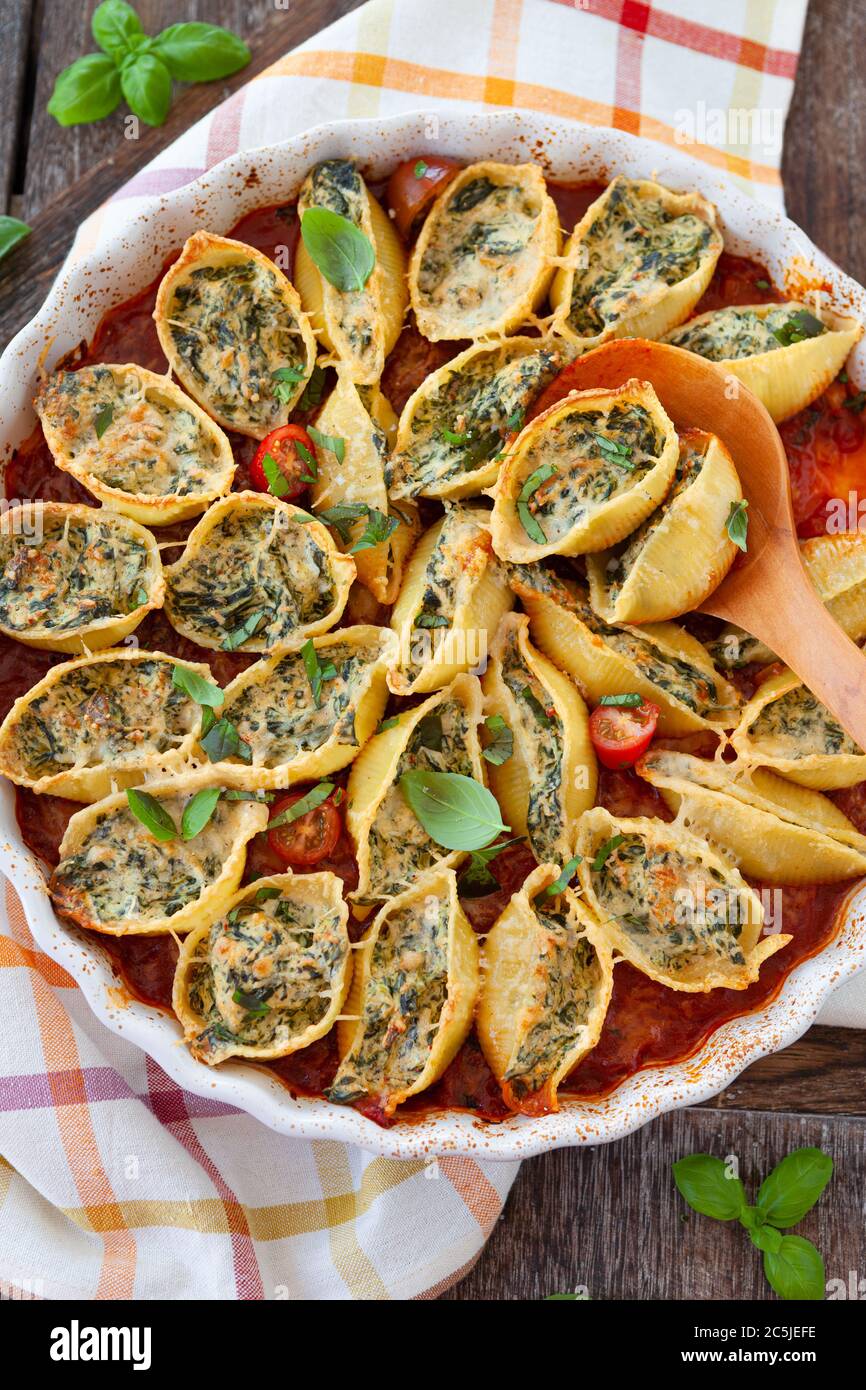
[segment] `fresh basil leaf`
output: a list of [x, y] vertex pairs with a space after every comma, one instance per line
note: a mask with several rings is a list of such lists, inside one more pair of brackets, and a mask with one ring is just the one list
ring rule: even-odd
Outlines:
[[171, 104], [171, 75], [163, 60], [151, 53], [137, 53], [132, 62], [125, 63], [121, 71], [121, 84], [123, 95], [132, 112], [149, 126], [158, 127], [164, 123]]
[[181, 828], [182, 838], [186, 841], [193, 839], [206, 827], [213, 815], [222, 792], [221, 787], [199, 789], [186, 804], [182, 815]]
[[399, 784], [408, 805], [430, 838], [446, 849], [468, 851], [481, 849], [510, 828], [502, 822], [499, 806], [492, 793], [472, 778], [462, 774], [415, 769], [403, 774]]
[[376, 264], [375, 249], [367, 236], [353, 222], [328, 208], [312, 207], [303, 214], [301, 221], [301, 235], [308, 254], [325, 279], [338, 290], [345, 292], [363, 290]]
[[273, 456], [267, 451], [262, 460], [262, 468], [268, 483], [268, 491], [273, 495], [280, 498], [290, 491], [289, 484]]
[[505, 426], [506, 432], [519, 432], [523, 427], [526, 412], [524, 407], [517, 407], [508, 418]]
[[314, 365], [313, 369], [298, 403], [298, 409], [304, 411], [310, 410], [318, 406], [321, 402], [327, 377], [326, 370], [318, 365]]
[[823, 1258], [813, 1244], [802, 1237], [787, 1235], [782, 1238], [780, 1249], [775, 1253], [764, 1251], [764, 1273], [774, 1290], [783, 1300], [820, 1301], [825, 1298], [826, 1278]]
[[441, 714], [433, 711], [422, 718], [415, 727], [414, 735], [419, 745], [434, 751], [442, 751], [444, 742], [444, 733]]
[[224, 703], [224, 692], [219, 686], [208, 680], [195, 671], [183, 666], [174, 665], [172, 675], [172, 682], [173, 686], [185, 692], [193, 700], [201, 706], [218, 707]]
[[318, 478], [318, 466], [316, 460], [313, 455], [305, 446], [301, 441], [295, 441], [295, 449], [297, 454], [301, 460], [306, 466], [308, 471], [307, 475], [301, 475], [302, 481], [310, 483], [314, 483]]
[[520, 692], [522, 697], [529, 706], [540, 726], [546, 728], [553, 727], [554, 721], [550, 716], [542, 703], [533, 692], [529, 686], [525, 684]]
[[355, 554], [361, 551], [372, 548], [387, 541], [400, 524], [398, 517], [387, 516], [377, 509], [367, 507], [367, 525], [362, 535], [350, 548], [349, 554]]
[[547, 538], [539, 522], [529, 507], [529, 500], [542, 484], [559, 471], [554, 464], [544, 464], [530, 474], [523, 484], [517, 500], [517, 512], [524, 530], [529, 537], [538, 544], [547, 544]]
[[216, 721], [199, 740], [200, 745], [210, 762], [219, 762], [233, 756], [248, 764], [252, 762], [252, 751], [249, 744], [241, 738], [235, 725], [229, 719], [224, 717]]
[[202, 706], [202, 712], [200, 738], [209, 732], [216, 722], [216, 717], [212, 708], [208, 706]]
[[450, 627], [450, 622], [446, 615], [433, 613], [421, 612], [415, 617], [413, 627], [420, 629], [430, 629], [446, 627]]
[[737, 502], [732, 502], [726, 524], [726, 531], [729, 538], [741, 551], [746, 552], [748, 547], [747, 542], [749, 520], [747, 510], [749, 504], [747, 499], [742, 499]]
[[351, 529], [355, 522], [368, 514], [367, 504], [361, 503], [339, 503], [333, 507], [322, 511], [314, 515], [300, 516], [296, 519], [302, 524], [308, 524], [312, 521], [317, 520], [328, 526], [333, 527], [338, 533], [342, 542], [347, 545], [351, 538]]
[[482, 749], [482, 755], [487, 762], [495, 766], [500, 766], [510, 759], [513, 753], [514, 741], [512, 730], [501, 715], [495, 714], [485, 718], [485, 727], [494, 738]]
[[292, 401], [298, 386], [305, 378], [305, 372], [303, 368], [297, 367], [283, 367], [276, 370], [271, 374], [273, 383], [273, 396], [283, 404], [287, 405]]
[[308, 682], [309, 682], [314, 702], [318, 709], [322, 704], [322, 686], [325, 681], [334, 680], [337, 676], [337, 671], [333, 662], [327, 662], [323, 665], [320, 661], [312, 639], [307, 639], [300, 649]]
[[376, 731], [378, 733], [384, 732], [397, 726], [400, 722], [400, 716], [392, 716], [381, 721]]
[[428, 168], [427, 163], [423, 160], [419, 159], [414, 166], [414, 174], [417, 179], [422, 179], [427, 172]]
[[345, 441], [344, 437], [325, 435], [313, 426], [309, 426], [307, 431], [310, 437], [316, 445], [333, 453], [339, 463], [344, 462], [345, 452]]
[[222, 650], [233, 651], [240, 647], [250, 638], [254, 635], [266, 615], [262, 610], [252, 614], [237, 628], [227, 633], [221, 644]]
[[690, 1155], [673, 1164], [673, 1174], [678, 1191], [692, 1209], [702, 1214], [718, 1220], [731, 1220], [739, 1218], [747, 1205], [742, 1182], [739, 1178], [728, 1177], [725, 1165], [722, 1160], [711, 1155], [698, 1153]]
[[48, 114], [54, 117], [62, 127], [99, 120], [115, 111], [121, 99], [121, 77], [116, 65], [108, 55], [94, 53], [78, 59], [58, 75], [47, 108]]
[[536, 901], [548, 899], [559, 895], [568, 887], [579, 865], [582, 861], [582, 856], [576, 855], [565, 864], [558, 877], [550, 884], [536, 895]]
[[500, 884], [488, 867], [489, 863], [507, 848], [522, 842], [525, 837], [518, 836], [480, 850], [472, 852], [469, 866], [463, 871], [458, 880], [458, 895], [471, 898], [486, 896], [500, 888]]
[[625, 836], [621, 834], [617, 834], [604, 843], [597, 852], [591, 866], [594, 871], [599, 872], [603, 867], [609, 857], [624, 840]]
[[443, 441], [455, 446], [461, 446], [469, 442], [470, 435], [465, 432], [457, 432], [447, 428], [443, 428], [440, 432], [441, 438]]
[[101, 439], [112, 422], [113, 416], [113, 405], [109, 403], [104, 406], [97, 414], [94, 419], [94, 427], [97, 438]]
[[21, 220], [7, 215], [0, 215], [0, 261], [18, 244], [30, 234], [31, 228]]
[[176, 838], [178, 833], [173, 819], [157, 799], [148, 793], [135, 789], [128, 789], [126, 793], [129, 808], [132, 813], [150, 832], [158, 841], [167, 842]]
[[326, 801], [334, 790], [334, 783], [325, 781], [317, 784], [312, 790], [270, 821], [266, 829], [270, 830], [293, 822], [313, 810]]
[[131, 39], [144, 37], [144, 32], [139, 17], [134, 9], [123, 0], [104, 0], [97, 7], [93, 14], [91, 24], [93, 36], [98, 46], [117, 62], [131, 50]]
[[272, 992], [271, 990], [260, 990], [247, 993], [238, 988], [234, 992], [232, 996], [233, 1001], [242, 1007], [252, 1016], [263, 1016], [270, 1012], [270, 1007], [266, 1001]]
[[155, 36], [155, 49], [174, 79], [185, 82], [201, 82], [217, 80], [231, 75], [248, 64], [251, 57], [250, 50], [244, 41], [227, 29], [213, 24], [193, 21], [170, 26]]
[[266, 901], [277, 899], [281, 896], [281, 889], [274, 886], [265, 886], [257, 890], [254, 896], [254, 903], [260, 904]]
[[758, 1193], [757, 1205], [764, 1221], [776, 1227], [787, 1228], [798, 1224], [819, 1199], [833, 1174], [833, 1159], [819, 1148], [809, 1147], [793, 1151], [777, 1165], [764, 1181]]
[[825, 325], [814, 315], [807, 310], [801, 309], [793, 312], [788, 320], [777, 329], [772, 330], [775, 337], [783, 346], [790, 346], [805, 339], [819, 336], [827, 331]]
[[597, 703], [601, 706], [635, 708], [639, 706], [643, 703], [643, 698], [640, 694], [634, 693], [626, 693], [622, 694], [602, 695]]
[[637, 466], [631, 457], [632, 450], [621, 442], [613, 440], [599, 433], [593, 432], [594, 437], [607, 461], [613, 462], [633, 472]]
[[771, 1225], [759, 1224], [753, 1227], [748, 1227], [750, 1240], [754, 1246], [762, 1251], [777, 1254], [781, 1249], [783, 1238], [781, 1232]]
[[224, 792], [225, 799], [233, 801], [252, 801], [264, 804], [270, 804], [275, 800], [275, 793], [260, 791], [251, 791], [239, 789], [229, 789]]

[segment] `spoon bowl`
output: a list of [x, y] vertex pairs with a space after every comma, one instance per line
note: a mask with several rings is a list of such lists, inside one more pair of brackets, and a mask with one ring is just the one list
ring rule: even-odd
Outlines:
[[[725, 579], [703, 604], [700, 610], [738, 625], [770, 647], [824, 704], [861, 749], [866, 747], [866, 658], [825, 609], [802, 564], [794, 522], [787, 460], [779, 433], [764, 405], [743, 384], [711, 362], [677, 347], [641, 339], [615, 339], [576, 359], [567, 369], [571, 389], [614, 388], [632, 377], [651, 382], [662, 404], [678, 429], [699, 428], [718, 436], [730, 452], [749, 504], [748, 551], [739, 557]], [[538, 409], [552, 402], [541, 399]]]

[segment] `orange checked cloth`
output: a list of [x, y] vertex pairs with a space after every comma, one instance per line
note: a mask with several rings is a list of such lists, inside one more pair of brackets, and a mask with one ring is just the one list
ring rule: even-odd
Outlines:
[[[290, 1140], [225, 1105], [186, 1094], [143, 1053], [98, 1023], [71, 978], [35, 946], [16, 895], [8, 887], [0, 909], [0, 1005], [4, 1022], [0, 1069], [0, 1290], [6, 1297], [105, 1299], [428, 1299], [459, 1279], [475, 1260], [499, 1217], [518, 1165], [449, 1157], [436, 1162], [390, 1161], [334, 1142]], [[185, 185], [231, 153], [280, 141], [321, 122], [418, 110], [437, 112], [516, 106], [683, 145], [714, 169], [725, 170], [756, 195], [781, 206], [781, 140], [797, 63], [807, 0], [526, 0], [372, 0], [276, 63], [176, 141], [82, 225], [73, 256], [138, 218], [154, 196]]]

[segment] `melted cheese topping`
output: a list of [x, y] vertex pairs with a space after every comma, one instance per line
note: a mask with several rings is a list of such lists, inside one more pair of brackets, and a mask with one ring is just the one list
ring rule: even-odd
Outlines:
[[95, 365], [72, 372], [57, 372], [46, 384], [35, 403], [41, 419], [61, 443], [64, 460], [110, 488], [147, 497], [175, 496], [183, 497], [210, 490], [219, 483], [224, 471], [215, 431], [207, 431], [193, 412], [180, 408], [157, 390], [146, 388], [133, 370]]
[[422, 1074], [437, 1034], [448, 989], [448, 952], [450, 900], [431, 895], [393, 911], [383, 922], [372, 950], [371, 974], [364, 994], [361, 1037], [343, 1060], [328, 1096], [339, 1103], [351, 1102], [366, 1094], [395, 1094], [409, 1089]]
[[116, 515], [111, 521], [99, 519], [100, 513], [93, 511], [93, 519], [84, 520], [79, 516], [57, 516], [45, 511], [42, 540], [33, 540], [0, 531], [0, 625], [15, 633], [41, 628], [60, 634], [70, 633], [106, 618], [130, 614], [147, 603], [150, 585], [149, 556], [137, 527], [134, 533]]
[[682, 326], [666, 336], [665, 341], [714, 361], [734, 360], [778, 350], [786, 345], [775, 335], [790, 323], [795, 312], [801, 309], [811, 313], [804, 304], [788, 302], [770, 308], [766, 314], [758, 315], [749, 307], [729, 306]]
[[167, 572], [166, 608], [169, 618], [197, 631], [205, 639], [220, 647], [246, 626], [250, 629], [240, 649], [251, 639], [270, 647], [290, 639], [298, 628], [323, 618], [335, 606], [336, 594], [328, 553], [320, 547], [307, 527], [286, 513], [272, 508], [237, 506], [226, 510], [208, 534], [202, 546]]
[[71, 668], [42, 695], [28, 704], [14, 727], [14, 749], [23, 771], [34, 780], [53, 776], [74, 768], [129, 766], [152, 755], [160, 755], [176, 749], [196, 725], [199, 706], [171, 682], [175, 661], [155, 656], [141, 661], [105, 661]]
[[321, 905], [279, 894], [258, 903], [255, 898], [239, 905], [214, 924], [209, 935], [207, 959], [194, 966], [189, 984], [189, 1005], [206, 1024], [190, 1045], [210, 1062], [216, 1062], [239, 1046], [280, 1047], [322, 1020], [331, 1003], [335, 983], [345, 961], [348, 941], [339, 910], [322, 911]]
[[791, 759], [800, 759], [815, 755], [842, 754], [859, 755], [863, 752], [813, 694], [803, 686], [798, 686], [764, 706], [750, 726], [748, 732], [751, 738], [760, 742], [760, 752], [767, 756]]
[[189, 271], [173, 288], [166, 308], [168, 330], [176, 352], [201, 396], [230, 424], [236, 420], [268, 431], [285, 420], [286, 406], [275, 393], [274, 371], [292, 367], [306, 375], [306, 349], [297, 319], [285, 300], [273, 271], [253, 258], [221, 264], [204, 264]]
[[410, 497], [477, 471], [503, 451], [508, 435], [520, 429], [526, 409], [556, 373], [559, 363], [559, 353], [546, 349], [508, 358], [507, 348], [474, 355], [456, 371], [447, 374], [434, 392], [420, 395], [410, 414], [410, 437], [402, 453], [394, 455], [386, 467], [386, 483], [394, 497]]
[[400, 759], [391, 785], [380, 803], [369, 833], [370, 867], [370, 894], [374, 899], [396, 895], [412, 885], [420, 872], [438, 863], [448, 853], [429, 837], [411, 810], [398, 784], [403, 774], [413, 769], [428, 769], [460, 773], [472, 777], [474, 772], [468, 745], [469, 716], [463, 704], [457, 699], [442, 700], [429, 715], [422, 718], [416, 726]]
[[717, 237], [710, 225], [692, 212], [676, 216], [654, 197], [640, 197], [636, 186], [621, 176], [612, 181], [610, 194], [582, 238], [580, 262], [574, 276], [568, 323], [579, 336], [593, 338], [630, 313], [659, 288], [673, 286], [695, 272]]
[[523, 660], [518, 644], [519, 628], [511, 628], [501, 656], [502, 678], [514, 699], [511, 716], [513, 736], [522, 753], [529, 779], [529, 797], [526, 821], [530, 847], [538, 862], [560, 862], [563, 854], [564, 827], [563, 776], [564, 728], [549, 693]]
[[[300, 217], [309, 208], [322, 207], [345, 218], [367, 234], [364, 226], [367, 207], [367, 194], [362, 178], [353, 164], [345, 160], [336, 159], [325, 161], [312, 170], [301, 192], [298, 205]], [[369, 280], [361, 290], [334, 291], [329, 297], [329, 303], [336, 316], [337, 327], [344, 336], [354, 359], [363, 372], [375, 372], [381, 345], [376, 327], [379, 310]]]

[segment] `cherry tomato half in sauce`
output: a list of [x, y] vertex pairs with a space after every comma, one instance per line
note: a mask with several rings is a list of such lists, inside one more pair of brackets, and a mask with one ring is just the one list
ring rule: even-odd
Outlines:
[[433, 155], [421, 155], [398, 166], [390, 178], [387, 187], [387, 203], [393, 214], [397, 230], [405, 240], [410, 241], [417, 235], [424, 218], [435, 200], [462, 167], [457, 161]]
[[252, 488], [264, 492], [269, 491], [269, 483], [265, 470], [264, 461], [267, 454], [273, 459], [288, 485], [288, 491], [280, 494], [282, 499], [290, 501], [300, 496], [309, 484], [309, 479], [314, 475], [310, 466], [311, 458], [315, 469], [317, 458], [314, 445], [306, 430], [298, 424], [287, 424], [276, 429], [267, 435], [258, 447], [250, 465], [250, 477]]
[[660, 711], [654, 703], [645, 701], [635, 707], [600, 705], [592, 712], [589, 723], [590, 737], [600, 763], [607, 769], [622, 769], [632, 766], [647, 749], [654, 735]]
[[[293, 821], [278, 826], [267, 832], [269, 847], [278, 858], [288, 866], [303, 868], [313, 866], [332, 854], [339, 840], [342, 828], [341, 815], [332, 797]], [[309, 792], [298, 790], [281, 797], [272, 804], [271, 819], [275, 819]]]

